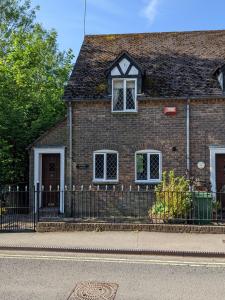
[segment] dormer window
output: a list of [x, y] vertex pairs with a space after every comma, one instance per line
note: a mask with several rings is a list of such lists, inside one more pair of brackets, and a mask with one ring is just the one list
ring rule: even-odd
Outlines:
[[115, 112], [129, 112], [136, 111], [137, 103], [136, 105], [137, 91], [137, 80], [135, 79], [112, 79], [112, 111]]
[[141, 93], [142, 81], [142, 70], [137, 64], [130, 56], [128, 53], [123, 53], [118, 57], [107, 71], [108, 85], [108, 90], [112, 100], [112, 112], [137, 112], [137, 95]]
[[217, 79], [221, 88], [223, 93], [225, 92], [225, 64], [221, 66], [222, 67], [217, 68], [215, 72], [214, 71], [214, 76], [218, 78]]

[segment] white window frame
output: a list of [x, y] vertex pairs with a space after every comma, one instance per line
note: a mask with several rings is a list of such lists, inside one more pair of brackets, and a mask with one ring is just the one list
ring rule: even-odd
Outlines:
[[[107, 183], [116, 183], [118, 182], [119, 174], [119, 156], [118, 151], [110, 150], [96, 150], [98, 151], [94, 151], [93, 156], [93, 182], [98, 183], [102, 183], [100, 182]], [[117, 174], [116, 179], [106, 179], [107, 173], [107, 169], [106, 158], [107, 154], [117, 154]], [[95, 165], [96, 155], [97, 155], [100, 154], [104, 155], [104, 177], [103, 179], [97, 178], [95, 176]]]
[[[162, 155], [161, 151], [153, 150], [140, 150], [135, 152], [135, 182], [138, 183], [160, 183], [162, 179]], [[137, 177], [137, 154], [147, 154], [147, 180], [138, 180]], [[149, 166], [150, 162], [150, 155], [152, 154], [158, 154], [159, 156], [159, 179], [151, 179], [150, 176], [150, 170]]]
[[[111, 110], [113, 113], [128, 112], [137, 112], [137, 78], [123, 78], [117, 77], [119, 78], [113, 78], [112, 81], [112, 99]], [[114, 81], [120, 81], [118, 80], [123, 81], [123, 105], [124, 109], [122, 110], [114, 110]], [[135, 109], [126, 109], [126, 82], [128, 81], [134, 81], [135, 83]]]

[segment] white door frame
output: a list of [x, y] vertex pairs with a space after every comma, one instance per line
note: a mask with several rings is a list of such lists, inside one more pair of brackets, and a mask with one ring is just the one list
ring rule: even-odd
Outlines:
[[[60, 154], [60, 212], [64, 214], [64, 194], [65, 174], [65, 148], [64, 146], [62, 147], [35, 147], [34, 150], [34, 184], [35, 188], [37, 187], [37, 183], [39, 183], [41, 188], [42, 182], [42, 154]], [[37, 212], [37, 198], [35, 193], [35, 212]], [[39, 205], [39, 209], [41, 206], [41, 198], [40, 196]]]
[[211, 188], [212, 192], [216, 192], [216, 154], [225, 154], [225, 145], [224, 147], [218, 146], [211, 146], [209, 147], [210, 151], [210, 176]]

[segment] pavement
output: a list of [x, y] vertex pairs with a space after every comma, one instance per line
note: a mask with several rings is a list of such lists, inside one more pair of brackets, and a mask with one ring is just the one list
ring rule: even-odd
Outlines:
[[21, 248], [21, 250], [25, 248], [36, 249], [44, 249], [48, 248], [54, 250], [72, 249], [75, 253], [77, 249], [79, 252], [86, 251], [94, 252], [100, 249], [103, 253], [109, 251], [116, 253], [118, 250], [124, 253], [131, 251], [136, 251], [135, 255], [140, 251], [146, 251], [146, 254], [154, 254], [158, 254], [163, 253], [161, 254], [170, 255], [165, 252], [174, 251], [174, 255], [180, 252], [183, 255], [190, 253], [198, 253], [201, 257], [201, 254], [207, 253], [212, 256], [221, 255], [221, 257], [225, 257], [225, 234], [205, 234], [183, 233], [169, 233], [147, 232], [57, 232], [39, 233], [32, 232], [28, 233], [0, 233], [0, 250], [4, 250], [4, 248], [12, 249]]

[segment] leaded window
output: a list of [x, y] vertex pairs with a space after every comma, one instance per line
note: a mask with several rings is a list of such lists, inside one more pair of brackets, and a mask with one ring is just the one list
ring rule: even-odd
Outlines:
[[94, 152], [94, 181], [107, 181], [114, 182], [118, 180], [118, 153], [115, 151], [105, 150], [103, 151], [98, 151]]
[[136, 79], [113, 79], [112, 106], [112, 111], [117, 112], [129, 112], [136, 111]]
[[151, 182], [149, 183], [159, 182], [161, 179], [161, 153], [157, 151], [150, 150], [146, 150], [144, 151], [140, 151], [136, 152], [136, 181], [139, 182]]

